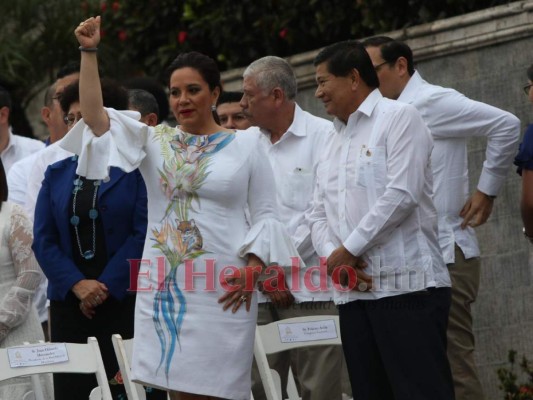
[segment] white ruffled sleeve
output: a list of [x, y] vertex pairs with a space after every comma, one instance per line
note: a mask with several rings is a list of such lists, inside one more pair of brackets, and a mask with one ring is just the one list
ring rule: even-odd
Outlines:
[[[271, 167], [266, 154], [258, 143], [254, 143], [255, 147], [250, 156], [251, 169], [250, 180], [248, 188], [248, 202], [251, 221], [251, 227], [239, 251], [239, 255], [243, 257], [251, 253], [256, 255], [267, 265], [278, 265], [282, 267], [291, 267], [294, 258], [299, 259], [299, 255], [287, 231], [278, 218], [275, 181]], [[300, 259], [300, 267], [304, 268], [304, 263]]]
[[[42, 274], [35, 258], [31, 247], [33, 240], [32, 227], [28, 218], [20, 206], [13, 204], [11, 212], [10, 225], [8, 240], [8, 244], [13, 262], [16, 278], [9, 290], [0, 301], [0, 343], [5, 338], [12, 329], [19, 325], [24, 321], [31, 309], [33, 296], [41, 280]], [[2, 205], [7, 206], [8, 202]]]
[[139, 113], [135, 111], [118, 111], [111, 108], [106, 108], [110, 121], [110, 130], [99, 137], [94, 135], [92, 131], [82, 119], [76, 124], [62, 140], [61, 147], [79, 156], [77, 174], [92, 179], [104, 179], [109, 177], [109, 167], [117, 167], [126, 172], [130, 172], [138, 168], [145, 155], [144, 146], [147, 142], [149, 134], [149, 129], [147, 125], [139, 122]]

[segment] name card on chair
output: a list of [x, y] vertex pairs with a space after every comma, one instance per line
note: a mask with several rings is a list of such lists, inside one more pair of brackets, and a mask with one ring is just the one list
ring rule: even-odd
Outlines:
[[65, 343], [49, 343], [31, 346], [13, 347], [7, 349], [9, 363], [11, 368], [35, 366], [59, 363], [68, 361], [68, 357], [67, 348]]
[[280, 340], [283, 343], [316, 341], [332, 339], [336, 339], [338, 337], [338, 333], [336, 329], [335, 321], [331, 319], [327, 320], [312, 321], [299, 323], [279, 323], [278, 325]]

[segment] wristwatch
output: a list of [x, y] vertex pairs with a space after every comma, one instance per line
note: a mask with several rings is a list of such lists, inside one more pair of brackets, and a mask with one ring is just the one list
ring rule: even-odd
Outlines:
[[530, 242], [531, 243], [533, 244], [533, 236], [528, 235], [526, 232], [525, 227], [524, 228], [523, 226], [522, 231], [524, 235]]

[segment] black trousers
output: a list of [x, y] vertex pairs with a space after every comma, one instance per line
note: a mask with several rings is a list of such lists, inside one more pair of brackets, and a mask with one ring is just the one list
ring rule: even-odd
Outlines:
[[[128, 339], [133, 337], [135, 296], [127, 296], [124, 300], [119, 301], [111, 297], [107, 299], [105, 303], [97, 307], [95, 316], [91, 319], [86, 318], [79, 309], [79, 301], [70, 293], [65, 301], [50, 301], [51, 341], [56, 342], [86, 343], [89, 336], [95, 336], [98, 341], [108, 379], [112, 379], [119, 370], [111, 339], [112, 334], [119, 333], [123, 338]], [[91, 390], [98, 385], [94, 375], [74, 374], [54, 374], [54, 386], [55, 400], [68, 400], [87, 399]], [[114, 399], [125, 392], [123, 385], [110, 385]]]
[[360, 400], [454, 400], [454, 393], [452, 378], [446, 351], [446, 334], [448, 315], [451, 299], [451, 288], [439, 288], [374, 300], [360, 300], [340, 305], [339, 314], [343, 347], [354, 398]]

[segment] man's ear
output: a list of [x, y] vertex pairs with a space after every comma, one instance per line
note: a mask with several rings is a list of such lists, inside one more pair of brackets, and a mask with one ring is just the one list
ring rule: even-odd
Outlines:
[[41, 117], [44, 123], [48, 126], [50, 121], [50, 116], [51, 112], [50, 108], [45, 106], [41, 108]]
[[399, 77], [404, 77], [404, 76], [409, 74], [408, 69], [408, 63], [406, 58], [404, 57], [399, 57], [396, 62], [395, 67], [397, 69]]
[[1, 124], [5, 125], [9, 123], [9, 119], [10, 109], [6, 106], [0, 108], [0, 124]]
[[360, 75], [358, 70], [354, 68], [350, 71], [348, 78], [349, 77], [350, 78], [351, 86], [351, 87], [353, 91], [357, 90], [358, 87], [360, 82]]
[[150, 114], [146, 115], [146, 124], [149, 126], [156, 126], [158, 121], [158, 117], [157, 114], [153, 113], [148, 113]]
[[282, 102], [285, 98], [285, 94], [281, 88], [277, 87], [275, 87], [272, 91], [271, 93], [276, 101], [281, 100]]

